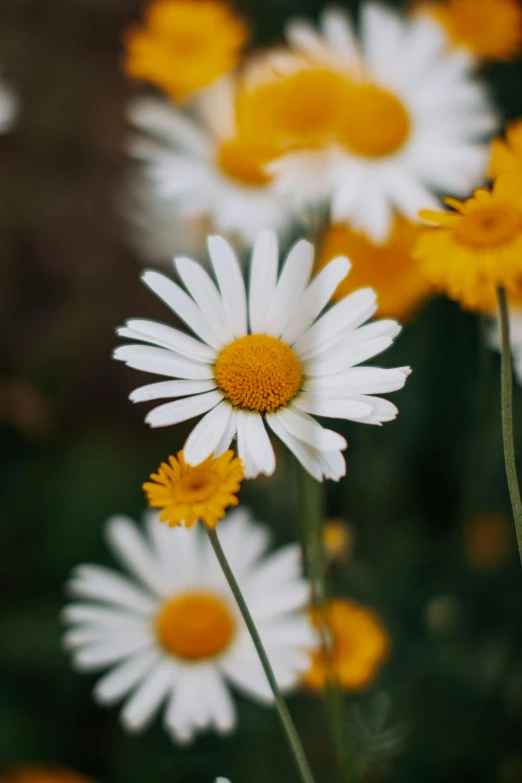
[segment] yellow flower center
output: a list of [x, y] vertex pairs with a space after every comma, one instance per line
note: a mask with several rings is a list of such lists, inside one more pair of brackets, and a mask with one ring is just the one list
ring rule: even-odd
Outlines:
[[217, 153], [217, 162], [219, 167], [227, 176], [244, 184], [252, 186], [261, 186], [267, 184], [271, 178], [265, 171], [264, 167], [274, 156], [273, 152], [269, 147], [258, 141], [251, 141], [237, 138], [220, 143]]
[[215, 657], [224, 651], [232, 641], [236, 628], [235, 619], [224, 601], [213, 594], [201, 591], [181, 594], [166, 602], [161, 608], [156, 618], [156, 632], [161, 645], [172, 654], [183, 659], [194, 660]]
[[248, 136], [253, 137], [262, 129], [264, 139], [281, 152], [293, 148], [316, 147], [333, 142], [343, 123], [350, 94], [351, 82], [342, 75], [324, 68], [304, 68], [284, 77], [279, 76], [252, 89], [245, 89], [239, 97], [237, 108], [238, 125]]
[[391, 93], [375, 85], [366, 84], [352, 87], [345, 123], [341, 136], [341, 140], [351, 151], [360, 156], [373, 158], [391, 155], [400, 149], [408, 139], [410, 131], [410, 117], [402, 102]]
[[455, 237], [460, 243], [477, 248], [484, 248], [497, 247], [509, 242], [518, 234], [522, 233], [522, 215], [520, 211], [507, 204], [503, 205], [498, 205], [480, 207], [462, 217], [455, 231]]
[[265, 335], [248, 335], [231, 342], [219, 355], [215, 367], [216, 382], [227, 398], [235, 406], [258, 412], [273, 412], [282, 406], [286, 406], [300, 389], [302, 378], [302, 366], [290, 347], [279, 339]]
[[520, 52], [522, 44], [522, 8], [517, 0], [448, 0], [447, 3], [436, 2], [427, 6], [428, 10], [441, 22], [455, 45], [462, 46], [485, 59], [510, 59]]

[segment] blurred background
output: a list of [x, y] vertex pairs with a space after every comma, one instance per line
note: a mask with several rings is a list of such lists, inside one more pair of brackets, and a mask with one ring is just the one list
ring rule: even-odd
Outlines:
[[[0, 450], [0, 599], [1, 605], [0, 770], [27, 761], [68, 767], [105, 783], [202, 783], [224, 773], [235, 783], [297, 779], [275, 713], [239, 697], [239, 729], [227, 739], [206, 735], [187, 748], [174, 747], [157, 722], [143, 736], [127, 736], [117, 722], [117, 709], [100, 709], [90, 699], [94, 677], [74, 673], [61, 647], [59, 614], [67, 575], [78, 562], [111, 562], [103, 540], [103, 522], [116, 511], [138, 518], [145, 507], [141, 484], [158, 463], [181, 446], [190, 424], [155, 432], [143, 425], [143, 408], [131, 406], [126, 397], [136, 384], [135, 372], [111, 361], [115, 327], [131, 316], [165, 318], [163, 308], [138, 281], [143, 261], [131, 241], [118, 207], [127, 170], [125, 104], [134, 90], [120, 70], [122, 31], [140, 18], [141, 0], [0, 0], [0, 70], [19, 95], [20, 111], [14, 129], [0, 139]], [[347, 695], [361, 723], [379, 720], [384, 692], [388, 697], [393, 753], [386, 747], [368, 780], [408, 783], [522, 782], [522, 577], [514, 539], [502, 456], [497, 355], [482, 347], [480, 321], [446, 300], [432, 300], [413, 320], [382, 360], [391, 366], [410, 364], [414, 371], [405, 389], [393, 398], [401, 410], [397, 421], [381, 428], [340, 425], [349, 442], [347, 478], [327, 491], [328, 518], [344, 520], [348, 542], [330, 569], [331, 591], [371, 606], [379, 613], [390, 637], [391, 655], [368, 690]], [[273, 530], [276, 544], [295, 539], [299, 526], [292, 459], [279, 445], [276, 477], [247, 483], [240, 496]], [[324, 4], [318, 0], [238, 0], [235, 7], [251, 21], [256, 44], [277, 42], [287, 17], [306, 14], [315, 17]], [[320, 782], [332, 780], [330, 749], [317, 697], [301, 692], [289, 701]], [[484, 74], [506, 119], [522, 115], [522, 64], [490, 66]], [[522, 389], [514, 389], [518, 443], [522, 449]], [[357, 13], [357, 2], [343, 4]]]

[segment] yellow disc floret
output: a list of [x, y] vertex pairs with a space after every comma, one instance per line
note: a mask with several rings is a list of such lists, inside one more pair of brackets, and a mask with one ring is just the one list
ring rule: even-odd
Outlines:
[[496, 309], [497, 287], [505, 288], [510, 298], [520, 297], [522, 293], [522, 193], [519, 185], [511, 176], [503, 175], [496, 182], [492, 191], [481, 189], [475, 191], [473, 198], [463, 202], [453, 199], [445, 200], [456, 212], [421, 212], [421, 217], [438, 227], [422, 231], [414, 249], [414, 255], [420, 262], [421, 270], [432, 284], [468, 309], [487, 312]]
[[170, 527], [183, 524], [189, 528], [200, 519], [207, 527], [214, 528], [224, 515], [227, 507], [238, 505], [236, 494], [244, 477], [242, 461], [235, 457], [230, 449], [217, 458], [210, 457], [195, 467], [186, 464], [182, 451], [178, 452], [177, 457], [169, 456], [169, 463], [161, 463], [157, 473], [151, 475], [151, 481], [143, 484], [149, 506], [153, 508], [161, 508], [160, 521], [166, 521]]
[[517, 56], [522, 51], [522, 7], [518, 0], [447, 0], [447, 2], [429, 2], [423, 5], [444, 27], [453, 44], [464, 48], [481, 58], [487, 60], [508, 60]]
[[[365, 689], [371, 684], [389, 652], [390, 644], [389, 637], [380, 618], [373, 609], [358, 604], [348, 599], [333, 599], [325, 607], [326, 626], [331, 640], [331, 650], [327, 657], [323, 651], [319, 651], [314, 654], [312, 664], [303, 681], [306, 686], [314, 690], [322, 690], [327, 682], [329, 664], [333, 665], [334, 675], [343, 689], [356, 691]], [[313, 617], [314, 623], [318, 626], [319, 616], [314, 612]]]
[[231, 178], [245, 185], [252, 186], [259, 186], [266, 185], [272, 177], [265, 171], [265, 165], [275, 157], [273, 149], [259, 140], [251, 140], [238, 137], [223, 142], [218, 146], [217, 155], [217, 163], [222, 172]]
[[376, 291], [380, 316], [396, 318], [403, 320], [411, 316], [430, 293], [431, 287], [419, 270], [418, 263], [412, 258], [412, 250], [421, 230], [418, 224], [413, 224], [401, 217], [396, 217], [391, 234], [384, 244], [380, 245], [375, 243], [363, 232], [356, 231], [346, 224], [334, 224], [326, 232], [318, 261], [319, 270], [334, 258], [340, 255], [348, 257], [352, 263], [351, 273], [338, 285], [333, 299], [339, 299], [367, 285]]
[[217, 0], [153, 0], [148, 7], [143, 26], [130, 29], [125, 37], [126, 53], [124, 67], [127, 74], [132, 77], [149, 81], [169, 93], [172, 98], [182, 101], [232, 70], [238, 63], [241, 50], [247, 38], [246, 24], [235, 17], [227, 4]]
[[223, 599], [209, 592], [195, 591], [181, 594], [164, 603], [156, 618], [156, 631], [158, 639], [164, 649], [176, 656], [190, 661], [216, 657], [226, 650], [233, 639], [236, 627], [236, 620]]
[[353, 85], [351, 90], [345, 123], [340, 136], [341, 142], [355, 154], [363, 157], [374, 158], [389, 156], [398, 151], [407, 142], [410, 132], [410, 117], [404, 105], [395, 95], [373, 84]]
[[279, 408], [287, 405], [300, 389], [302, 378], [302, 367], [294, 352], [287, 344], [276, 338], [265, 335], [248, 335], [234, 341], [223, 350], [216, 361], [215, 374], [217, 384], [231, 404], [237, 407], [262, 413], [275, 411]]

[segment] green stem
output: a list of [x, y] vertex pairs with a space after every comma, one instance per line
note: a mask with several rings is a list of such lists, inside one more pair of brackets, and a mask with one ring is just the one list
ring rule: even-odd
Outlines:
[[517, 475], [513, 425], [513, 387], [509, 316], [506, 293], [504, 288], [497, 288], [501, 333], [501, 399], [504, 454], [507, 479], [516, 531], [519, 553], [522, 561], [522, 505]]
[[324, 485], [316, 481], [299, 466], [299, 482], [301, 515], [304, 532], [305, 548], [305, 560], [312, 587], [312, 600], [317, 612], [322, 655], [325, 659], [327, 675], [325, 690], [325, 702], [330, 724], [332, 739], [340, 769], [345, 781], [353, 780], [346, 730], [346, 722], [344, 699], [336, 674], [332, 654], [332, 649], [328, 626], [328, 607], [325, 581], [326, 565], [323, 535], [324, 495]]
[[210, 542], [229, 585], [245, 622], [257, 652], [273, 694], [277, 710], [291, 749], [303, 783], [314, 783], [314, 778], [308, 763], [305, 753], [289, 711], [280, 691], [272, 667], [253, 619], [221, 545], [216, 531], [205, 527]]

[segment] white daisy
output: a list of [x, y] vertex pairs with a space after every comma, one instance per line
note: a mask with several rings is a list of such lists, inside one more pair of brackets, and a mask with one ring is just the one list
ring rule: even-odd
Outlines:
[[209, 253], [220, 290], [201, 266], [187, 258], [176, 258], [175, 267], [190, 295], [165, 275], [147, 270], [141, 278], [194, 333], [198, 339], [155, 321], [131, 319], [117, 333], [138, 343], [117, 348], [113, 357], [136, 369], [173, 378], [136, 389], [129, 397], [134, 402], [181, 397], [151, 410], [145, 420], [153, 427], [169, 426], [205, 413], [184, 444], [184, 458], [189, 465], [197, 465], [212, 454], [220, 455], [237, 435], [238, 453], [245, 467], [246, 478], [275, 471], [275, 455], [265, 424], [285, 443], [313, 478], [338, 480], [347, 470], [342, 452], [348, 444], [341, 435], [320, 425], [311, 415], [378, 424], [395, 419], [398, 408], [376, 395], [402, 388], [410, 368], [386, 369], [356, 366], [390, 346], [401, 327], [391, 319], [360, 326], [376, 312], [376, 297], [373, 289], [362, 289], [345, 298], [322, 314], [337, 286], [350, 270], [349, 260], [340, 256], [328, 263], [310, 283], [314, 247], [303, 239], [292, 248], [278, 277], [278, 245], [273, 231], [260, 234], [253, 251], [248, 298], [239, 265], [231, 246], [219, 236], [209, 238]]
[[[482, 140], [496, 127], [497, 119], [484, 88], [472, 74], [472, 60], [461, 51], [448, 51], [444, 36], [437, 24], [422, 14], [410, 19], [369, 1], [362, 6], [359, 44], [347, 14], [338, 8], [324, 11], [319, 32], [304, 20], [289, 23], [286, 34], [295, 54], [293, 67], [288, 57], [284, 64], [278, 54], [270, 77], [260, 68], [251, 79], [250, 104], [258, 103], [260, 115], [264, 116], [263, 134], [272, 132], [272, 125], [292, 129], [295, 148], [267, 166], [276, 177], [281, 192], [292, 194], [301, 202], [312, 202], [332, 192], [332, 217], [335, 222], [347, 221], [381, 243], [390, 233], [394, 210], [413, 220], [421, 208], [438, 206], [433, 191], [465, 196], [485, 177], [487, 149]], [[261, 120], [252, 110], [252, 123]], [[306, 135], [314, 136], [307, 146]]]
[[[177, 213], [181, 219], [210, 218], [210, 230], [228, 234], [250, 245], [261, 230], [271, 228], [282, 234], [288, 233], [296, 222], [297, 214], [288, 197], [276, 191], [264, 167], [266, 156], [261, 136], [255, 144], [239, 138], [235, 115], [235, 82], [228, 78], [220, 81], [199, 96], [193, 105], [192, 115], [161, 99], [140, 99], [132, 103], [129, 114], [130, 122], [144, 134], [132, 140], [129, 147], [130, 154], [145, 164], [145, 172], [152, 185], [153, 197], [159, 202], [157, 208], [158, 230], [164, 235], [164, 218], [168, 211]], [[178, 239], [173, 235], [170, 256], [179, 251]]]
[[[141, 731], [164, 705], [164, 728], [179, 742], [191, 741], [196, 733], [209, 728], [225, 734], [234, 728], [237, 716], [228, 685], [232, 685], [256, 701], [269, 703], [272, 699], [271, 691], [246, 627], [203, 528], [173, 530], [159, 523], [157, 514], [147, 514], [143, 534], [129, 518], [115, 517], [106, 524], [110, 547], [132, 575], [130, 579], [109, 568], [93, 565], [77, 566], [68, 585], [70, 594], [80, 601], [67, 605], [62, 614], [69, 627], [64, 642], [72, 652], [74, 665], [83, 672], [110, 669], [95, 686], [94, 697], [100, 704], [111, 705], [125, 699], [120, 719], [128, 731]], [[310, 592], [308, 583], [303, 578], [299, 545], [289, 545], [268, 556], [269, 529], [253, 521], [248, 511], [236, 509], [219, 525], [220, 539], [264, 643], [280, 687], [285, 691], [294, 687], [310, 663], [309, 651], [318, 643], [306, 612]]]
[[[522, 385], [522, 309], [519, 307], [512, 307], [509, 312], [510, 326], [510, 340], [514, 372], [518, 383]], [[491, 322], [489, 333], [489, 340], [491, 347], [500, 352], [501, 350], [501, 333], [499, 321], [496, 319]]]

